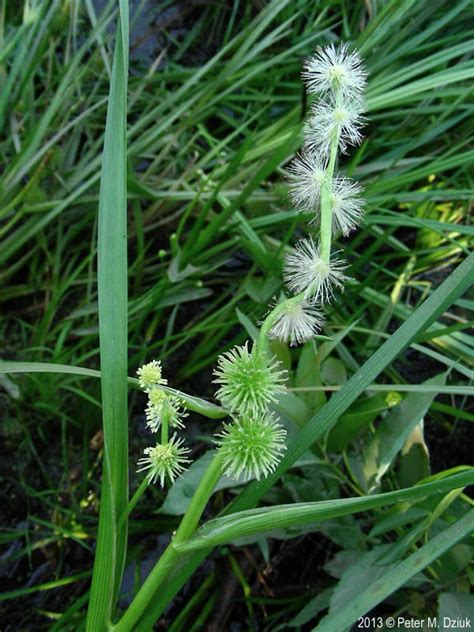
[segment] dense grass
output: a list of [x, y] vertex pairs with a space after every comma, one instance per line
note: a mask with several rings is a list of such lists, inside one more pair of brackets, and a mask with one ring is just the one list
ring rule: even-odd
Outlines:
[[[295, 367], [294, 400], [280, 406], [295, 434], [361, 366], [467, 256], [474, 232], [468, 221], [472, 179], [472, 103], [468, 80], [474, 75], [471, 46], [473, 14], [470, 2], [424, 1], [352, 3], [279, 0], [265, 4], [236, 1], [200, 7], [182, 18], [170, 2], [161, 3], [153, 58], [132, 54], [142, 29], [137, 27], [140, 11], [131, 15], [132, 53], [128, 92], [128, 374], [153, 357], [161, 358], [172, 386], [202, 397], [212, 397], [211, 370], [220, 351], [246, 339], [282, 288], [281, 259], [286, 246], [303, 229], [306, 218], [290, 210], [282, 170], [300, 144], [301, 119], [306, 108], [299, 76], [302, 61], [317, 45], [338, 38], [356, 42], [370, 70], [367, 140], [341, 167], [364, 183], [367, 213], [362, 230], [339, 244], [351, 264], [352, 284], [327, 313], [326, 339], [297, 351], [274, 346], [285, 365]], [[90, 2], [48, 2], [1, 8], [0, 95], [1, 153], [1, 316], [2, 359], [99, 368], [97, 249], [99, 183], [113, 52], [115, 3], [97, 17]], [[29, 375], [1, 375], [2, 438], [4, 442], [1, 540], [6, 556], [7, 580], [0, 615], [19, 629], [66, 629], [83, 625], [97, 520], [102, 460], [100, 381], [66, 373], [41, 373], [24, 366]], [[412, 342], [408, 350], [384, 368], [374, 389], [368, 384], [328, 436], [317, 441], [307, 464], [286, 473], [265, 498], [265, 504], [317, 501], [407, 488], [433, 473], [441, 480], [453, 467], [470, 464], [469, 431], [474, 416], [468, 405], [473, 375], [472, 296], [463, 295]], [[177, 604], [165, 624], [176, 632], [221, 616], [215, 602], [221, 576], [238, 578], [241, 603], [233, 617], [269, 630], [296, 617], [294, 628], [316, 620], [330, 601], [336, 610], [344, 587], [355, 581], [349, 566], [358, 559], [364, 583], [376, 580], [375, 553], [389, 565], [410, 554], [465, 513], [469, 499], [453, 490], [404, 512], [372, 509], [355, 517], [333, 519], [324, 526], [276, 534], [301, 540], [258, 540], [264, 556], [270, 545], [269, 586], [261, 578], [265, 563], [258, 549], [221, 549], [222, 570], [201, 573], [195, 600]], [[469, 545], [464, 541], [399, 589], [379, 612], [426, 616], [451, 603], [446, 595], [455, 593], [458, 608], [469, 584]], [[155, 513], [166, 494], [151, 488], [139, 503], [130, 521], [129, 569], [155, 545], [154, 534], [171, 532], [178, 517]], [[297, 542], [315, 547], [322, 536], [328, 553], [313, 554], [316, 573], [308, 573], [296, 591], [280, 579], [278, 560]], [[147, 442], [142, 421], [143, 400], [130, 390], [129, 419], [131, 492], [141, 483], [133, 471], [137, 455]], [[196, 458], [204, 452], [216, 423], [196, 416], [190, 420]], [[228, 497], [220, 491], [212, 502], [214, 515], [223, 508]], [[245, 554], [259, 567], [258, 582]]]

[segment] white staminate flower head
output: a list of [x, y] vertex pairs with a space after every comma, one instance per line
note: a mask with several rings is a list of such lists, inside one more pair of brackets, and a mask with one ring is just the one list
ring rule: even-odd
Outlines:
[[332, 44], [323, 48], [318, 48], [315, 55], [306, 62], [302, 75], [309, 93], [324, 95], [331, 92], [340, 94], [343, 96], [360, 94], [366, 86], [366, 72], [358, 52], [349, 53], [347, 45], [343, 43], [337, 48]]
[[137, 372], [140, 387], [147, 391], [158, 386], [167, 384], [167, 380], [162, 377], [162, 369], [160, 361], [153, 360], [139, 368]]
[[276, 320], [269, 333], [269, 337], [287, 342], [292, 346], [305, 343], [316, 335], [321, 328], [324, 321], [322, 312], [311, 302], [305, 299], [295, 298], [286, 300], [280, 307], [280, 311]]
[[338, 137], [338, 149], [345, 154], [348, 145], [358, 145], [362, 142], [363, 136], [360, 130], [366, 119], [362, 116], [363, 108], [362, 100], [358, 99], [347, 99], [337, 104], [333, 102], [329, 103], [322, 101], [316, 103], [312, 109], [312, 116], [307, 122], [304, 129], [304, 138], [307, 147], [311, 152], [328, 154], [333, 139]]
[[165, 418], [171, 428], [183, 428], [182, 419], [188, 415], [182, 407], [182, 403], [178, 396], [169, 394], [158, 388], [153, 388], [148, 393], [148, 404], [145, 412], [148, 426], [152, 432], [157, 432], [161, 425]]
[[319, 248], [314, 243], [312, 238], [300, 240], [285, 258], [284, 276], [289, 289], [295, 294], [303, 293], [306, 299], [312, 299], [316, 301], [329, 302], [333, 296], [335, 288], [342, 290], [344, 282], [347, 278], [343, 272], [347, 267], [344, 261], [337, 259], [333, 253], [329, 263], [321, 259]]
[[237, 346], [218, 357], [218, 367], [213, 371], [216, 378], [214, 382], [220, 385], [216, 395], [225, 407], [232, 412], [237, 412], [242, 415], [256, 414], [265, 410], [269, 404], [276, 401], [276, 394], [284, 390], [283, 385], [285, 381], [286, 371], [280, 369], [280, 363], [274, 358], [269, 358], [255, 347], [249, 352], [247, 343], [243, 346]]
[[162, 488], [167, 477], [172, 484], [185, 469], [185, 465], [191, 462], [186, 455], [191, 451], [187, 448], [183, 447], [184, 440], [177, 438], [175, 433], [166, 444], [157, 444], [156, 446], [145, 448], [144, 453], [146, 456], [139, 459], [137, 472], [149, 470], [147, 477], [149, 483], [155, 483], [158, 479]]
[[223, 457], [223, 464], [224, 470], [227, 475], [237, 479], [242, 475], [247, 479], [266, 477], [275, 470], [286, 448], [285, 442], [286, 432], [284, 428], [275, 421], [273, 414], [265, 413], [258, 413], [235, 421], [229, 424], [224, 424], [224, 430], [218, 434], [216, 442], [219, 446], [219, 451]]
[[363, 201], [359, 196], [363, 188], [355, 182], [347, 178], [337, 177], [332, 183], [331, 202], [333, 214], [333, 228], [334, 232], [341, 232], [346, 237], [351, 231], [357, 227], [363, 215]]
[[319, 203], [321, 188], [326, 176], [326, 162], [317, 154], [306, 152], [297, 156], [288, 169], [288, 178], [290, 182], [290, 195], [293, 203], [296, 208], [304, 211], [308, 210], [315, 211]]

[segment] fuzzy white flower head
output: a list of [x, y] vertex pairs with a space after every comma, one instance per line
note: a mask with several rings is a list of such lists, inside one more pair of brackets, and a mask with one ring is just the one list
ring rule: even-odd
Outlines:
[[296, 157], [289, 167], [287, 172], [290, 183], [290, 196], [295, 207], [300, 210], [316, 210], [319, 203], [321, 188], [324, 182], [326, 175], [326, 161], [322, 159], [318, 154], [308, 152], [304, 152]]
[[315, 55], [306, 62], [302, 75], [307, 87], [308, 92], [323, 95], [332, 92], [339, 92], [343, 96], [354, 94], [359, 94], [364, 90], [366, 83], [366, 72], [358, 52], [349, 53], [347, 45], [343, 43], [337, 48], [332, 44], [323, 48], [318, 48]]
[[347, 267], [345, 262], [332, 255], [329, 263], [321, 259], [319, 247], [315, 245], [312, 238], [300, 240], [285, 258], [284, 277], [289, 288], [295, 294], [303, 293], [306, 299], [312, 299], [316, 301], [329, 302], [333, 296], [335, 287], [343, 291], [343, 283], [347, 278], [343, 272]]
[[167, 380], [162, 377], [162, 369], [160, 361], [153, 360], [139, 368], [137, 372], [140, 387], [147, 391], [157, 386], [167, 384]]
[[148, 404], [145, 412], [148, 426], [152, 432], [157, 432], [161, 425], [165, 418], [171, 428], [183, 428], [182, 419], [188, 415], [182, 407], [182, 403], [178, 396], [169, 394], [158, 388], [153, 388], [148, 393]]
[[286, 448], [285, 442], [286, 436], [286, 431], [281, 425], [277, 423], [271, 413], [260, 413], [255, 415], [236, 420], [230, 424], [224, 424], [224, 430], [218, 434], [216, 442], [219, 446], [219, 451], [223, 457], [223, 464], [224, 470], [227, 475], [237, 479], [242, 475], [247, 479], [266, 477], [275, 470]]
[[269, 404], [276, 401], [276, 394], [284, 390], [283, 384], [286, 376], [286, 371], [280, 369], [280, 364], [275, 358], [271, 359], [254, 347], [249, 353], [247, 342], [244, 346], [237, 346], [218, 357], [218, 367], [213, 371], [216, 378], [214, 382], [220, 385], [216, 395], [223, 405], [232, 412], [237, 412], [242, 415], [255, 414], [266, 409]]
[[183, 447], [184, 439], [177, 439], [175, 433], [166, 444], [158, 444], [153, 447], [149, 447], [144, 450], [145, 457], [139, 459], [137, 472], [149, 470], [147, 477], [149, 483], [155, 483], [158, 479], [162, 488], [167, 477], [172, 484], [185, 469], [184, 465], [191, 463], [186, 455], [191, 451], [187, 448]]
[[285, 301], [280, 308], [281, 310], [274, 324], [269, 333], [269, 337], [287, 342], [292, 346], [305, 343], [316, 335], [321, 328], [324, 321], [322, 312], [311, 302], [305, 299], [294, 298]]
[[355, 182], [347, 178], [338, 177], [332, 181], [331, 203], [333, 214], [333, 228], [334, 232], [341, 232], [345, 237], [358, 226], [363, 215], [363, 202], [359, 195], [363, 188]]
[[365, 123], [365, 119], [362, 115], [363, 105], [361, 99], [348, 99], [337, 104], [333, 102], [329, 103], [322, 101], [316, 103], [312, 109], [312, 115], [304, 127], [304, 137], [306, 145], [311, 151], [325, 154], [329, 152], [333, 139], [338, 137], [338, 149], [345, 154], [348, 145], [358, 145], [362, 142], [363, 136], [360, 129]]

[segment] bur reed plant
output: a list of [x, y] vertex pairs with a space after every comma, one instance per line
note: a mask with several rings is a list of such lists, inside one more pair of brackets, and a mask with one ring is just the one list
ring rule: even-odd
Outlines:
[[[219, 406], [170, 388], [159, 361], [148, 358], [131, 384], [143, 390], [148, 401], [143, 411], [153, 440], [135, 466], [143, 480], [130, 501], [127, 497], [128, 448], [127, 389], [127, 309], [126, 216], [127, 208], [126, 129], [128, 58], [128, 5], [121, 0], [111, 83], [101, 181], [99, 224], [99, 301], [102, 396], [105, 444], [104, 449], [100, 521], [87, 625], [89, 630], [128, 629], [149, 630], [177, 592], [212, 548], [249, 535], [259, 537], [277, 528], [298, 527], [366, 511], [429, 499], [440, 503], [433, 512], [438, 514], [464, 486], [473, 482], [472, 470], [449, 472], [404, 489], [378, 494], [363, 493], [355, 487], [358, 497], [255, 508], [268, 490], [318, 441], [323, 439], [345, 412], [407, 346], [429, 331], [430, 324], [459, 298], [472, 277], [472, 255], [419, 308], [406, 313], [406, 321], [351, 377], [292, 439], [287, 437], [279, 419], [278, 404], [288, 392], [289, 377], [271, 351], [270, 340], [283, 340], [294, 346], [318, 336], [326, 309], [330, 310], [350, 282], [350, 240], [343, 242], [345, 251], [335, 252], [334, 239], [349, 234], [361, 220], [360, 186], [337, 173], [338, 155], [360, 142], [365, 75], [354, 47], [335, 46], [319, 49], [303, 69], [311, 100], [311, 112], [303, 131], [305, 142], [301, 153], [289, 168], [288, 183], [293, 201], [306, 223], [303, 239], [285, 254], [284, 271], [287, 295], [279, 297], [264, 319], [254, 341], [238, 345], [220, 356], [214, 374]], [[215, 457], [202, 479], [185, 516], [169, 546], [125, 613], [117, 612], [117, 600], [125, 562], [128, 519], [147, 486], [170, 487], [190, 464], [186, 436], [187, 410], [224, 422], [214, 433]], [[455, 520], [442, 523], [433, 537], [428, 537], [429, 525], [419, 548], [412, 548], [404, 561], [389, 567], [384, 577], [332, 611], [317, 629], [331, 631], [346, 628], [464, 538], [473, 525], [472, 513], [458, 512]], [[223, 471], [241, 481], [254, 478], [220, 516], [197, 528], [205, 505]], [[216, 224], [225, 226], [231, 215], [226, 209], [199, 234], [205, 223], [198, 221], [199, 246], [208, 243]], [[98, 372], [80, 367], [26, 366], [19, 370], [76, 372], [81, 375], [98, 377]], [[379, 24], [402, 17], [407, 4], [392, 3], [380, 16]], [[10, 240], [1, 257], [18, 248], [37, 225], [25, 226], [14, 243]], [[397, 87], [386, 98], [376, 85], [371, 107], [385, 99], [398, 104]], [[163, 129], [161, 125], [134, 143], [143, 149]], [[284, 0], [272, 3], [263, 19], [284, 5]], [[344, 65], [352, 67], [352, 81], [344, 83]], [[369, 33], [364, 41], [380, 41], [381, 35]], [[438, 82], [452, 80], [451, 75], [441, 73]], [[394, 188], [405, 176], [394, 174]], [[456, 71], [460, 79], [469, 71], [463, 68]], [[5, 362], [5, 373], [17, 369]], [[12, 169], [9, 180], [22, 174]], [[459, 45], [460, 54], [466, 53], [466, 45]], [[422, 88], [414, 83], [412, 95]], [[187, 253], [198, 251], [194, 243]], [[239, 55], [244, 58], [246, 41]], [[56, 206], [47, 217], [55, 217]]]
[[[263, 321], [256, 341], [235, 347], [219, 356], [214, 381], [219, 387], [215, 396], [232, 419], [216, 437], [217, 451], [216, 462], [221, 463], [221, 472], [238, 479], [242, 474], [246, 479], [266, 477], [275, 470], [285, 450], [286, 431], [276, 420], [271, 407], [285, 390], [286, 372], [272, 354], [268, 344], [269, 337], [293, 345], [309, 342], [320, 330], [323, 322], [323, 307], [334, 295], [335, 291], [344, 289], [347, 264], [332, 252], [332, 235], [342, 233], [345, 237], [356, 228], [362, 216], [361, 188], [353, 181], [335, 173], [339, 153], [362, 142], [362, 133], [366, 71], [358, 53], [349, 51], [345, 43], [337, 48], [331, 44], [319, 50], [306, 63], [303, 75], [309, 97], [315, 95], [317, 99], [304, 126], [304, 148], [289, 168], [291, 196], [296, 208], [313, 214], [310, 236], [300, 240], [285, 258], [284, 275], [287, 286], [293, 295], [278, 302], [270, 311]], [[145, 457], [139, 460], [140, 471], [148, 470], [147, 478], [151, 483], [168, 479], [172, 484], [189, 462], [189, 450], [175, 433], [170, 437], [170, 429], [185, 428], [179, 395], [167, 394], [162, 388], [168, 382], [162, 375], [161, 362], [154, 360], [138, 368], [139, 385], [148, 395], [146, 413], [147, 425], [153, 433], [161, 432], [160, 443], [145, 449]]]
[[[305, 126], [305, 145], [303, 151], [290, 168], [292, 198], [299, 208], [313, 212], [312, 230], [319, 235], [319, 243], [312, 237], [303, 239], [286, 255], [285, 272], [286, 283], [293, 296], [278, 302], [264, 319], [256, 341], [235, 347], [219, 357], [214, 381], [219, 387], [215, 394], [229, 420], [215, 436], [216, 453], [171, 543], [116, 626], [117, 630], [127, 630], [135, 626], [156, 591], [167, 578], [172, 560], [178, 560], [177, 546], [188, 540], [196, 528], [209, 498], [222, 475], [259, 480], [273, 474], [286, 449], [286, 431], [278, 422], [271, 407], [285, 390], [286, 372], [270, 351], [268, 340], [272, 337], [291, 344], [306, 342], [315, 336], [322, 326], [322, 308], [344, 284], [346, 264], [331, 252], [332, 234], [342, 231], [346, 236], [361, 218], [362, 201], [355, 195], [361, 191], [355, 183], [335, 174], [338, 152], [361, 142], [363, 95], [366, 82], [362, 61], [356, 52], [349, 52], [345, 44], [336, 49], [331, 45], [318, 51], [307, 63], [303, 74], [309, 93], [319, 97]], [[137, 370], [139, 385], [147, 395], [146, 417], [148, 428], [160, 438], [155, 445], [146, 448], [138, 463], [138, 472], [146, 471], [146, 481], [151, 484], [173, 483], [190, 462], [188, 449], [176, 432], [185, 430], [185, 403], [178, 394], [163, 390], [167, 383], [159, 360], [152, 360]], [[144, 486], [139, 486], [138, 494], [143, 494]]]
[[[214, 374], [218, 407], [169, 388], [160, 360], [153, 359], [137, 369], [138, 384], [147, 396], [145, 414], [148, 428], [156, 437], [156, 442], [145, 449], [136, 470], [146, 476], [128, 506], [118, 505], [116, 493], [101, 500], [111, 504], [110, 510], [101, 510], [100, 523], [112, 519], [116, 526], [116, 537], [126, 530], [126, 518], [148, 485], [172, 485], [190, 464], [190, 449], [185, 445], [187, 407], [226, 421], [214, 436], [215, 452], [170, 543], [125, 611], [116, 619], [114, 613], [123, 566], [124, 548], [117, 550], [113, 534], [99, 529], [97, 549], [88, 618], [88, 630], [111, 629], [122, 632], [150, 629], [163, 607], [167, 590], [195, 565], [189, 552], [212, 546], [212, 537], [195, 535], [203, 512], [219, 480], [224, 474], [241, 481], [272, 482], [279, 467], [285, 467], [284, 456], [287, 451], [286, 432], [273, 408], [286, 386], [288, 375], [272, 352], [269, 343], [272, 338], [291, 345], [306, 343], [322, 330], [324, 306], [345, 289], [348, 265], [333, 246], [333, 236], [348, 236], [361, 221], [363, 210], [360, 185], [337, 172], [338, 157], [363, 141], [366, 71], [360, 55], [345, 44], [330, 45], [316, 52], [305, 64], [303, 78], [309, 96], [315, 98], [303, 130], [304, 146], [288, 170], [291, 198], [297, 209], [312, 214], [307, 235], [285, 254], [283, 274], [289, 294], [276, 302], [263, 320], [255, 340], [235, 347], [219, 356]], [[223, 531], [239, 532], [239, 519], [251, 518], [251, 532], [256, 533], [278, 525], [301, 524], [317, 518], [319, 507], [277, 507], [260, 524], [245, 512], [229, 514]], [[119, 93], [109, 106], [108, 129], [110, 134], [117, 119], [123, 118], [126, 106], [126, 6], [121, 4], [114, 72], [122, 81], [112, 85]], [[125, 182], [124, 147], [116, 148], [107, 133], [104, 162], [121, 157], [121, 178]], [[104, 227], [99, 234], [99, 280], [116, 269], [100, 260], [100, 251], [114, 236], [104, 237]], [[465, 516], [456, 527], [456, 538], [463, 537], [472, 525], [472, 513]], [[437, 552], [452, 540], [442, 533], [438, 549], [433, 541], [428, 545]], [[104, 464], [113, 471], [115, 458], [110, 448]], [[120, 243], [116, 222], [108, 221], [108, 230], [115, 232], [115, 242]], [[334, 425], [337, 416], [325, 416], [325, 429]], [[363, 378], [353, 390], [352, 398], [357, 397], [364, 384]], [[426, 316], [418, 317], [414, 332], [426, 323]], [[345, 512], [343, 503], [335, 502], [336, 514]], [[116, 207], [105, 209], [100, 214], [117, 213]], [[117, 404], [104, 399], [104, 410]], [[111, 580], [108, 591], [102, 582], [106, 576]], [[116, 479], [116, 488], [123, 490], [124, 481]], [[243, 493], [233, 509], [242, 508]], [[373, 497], [366, 506], [376, 506], [378, 498]], [[102, 191], [106, 190], [107, 178], [102, 178]], [[115, 364], [109, 368], [111, 374], [119, 370]], [[338, 407], [335, 396], [328, 406]], [[127, 285], [122, 278], [122, 292]], [[105, 335], [101, 327], [101, 344]], [[391, 355], [399, 349], [396, 343]], [[104, 318], [105, 306], [99, 316]], [[428, 319], [434, 317], [430, 308]], [[112, 257], [112, 252], [101, 256]]]

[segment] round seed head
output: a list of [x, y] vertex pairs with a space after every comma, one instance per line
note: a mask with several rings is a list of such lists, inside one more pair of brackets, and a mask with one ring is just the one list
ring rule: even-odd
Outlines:
[[224, 430], [218, 434], [216, 442], [223, 457], [223, 464], [226, 474], [234, 478], [242, 476], [246, 479], [254, 478], [258, 480], [271, 474], [277, 466], [286, 448], [285, 442], [286, 432], [282, 426], [276, 422], [273, 415], [268, 413], [260, 413], [239, 419], [229, 424], [224, 424]]
[[214, 382], [220, 385], [216, 395], [225, 407], [232, 412], [237, 412], [242, 415], [255, 414], [266, 409], [269, 404], [276, 401], [276, 394], [284, 390], [283, 385], [285, 381], [286, 372], [279, 368], [279, 362], [275, 359], [270, 359], [264, 354], [259, 352], [255, 346], [249, 353], [247, 342], [244, 346], [237, 346], [218, 357], [218, 368], [214, 372], [215, 378]]

